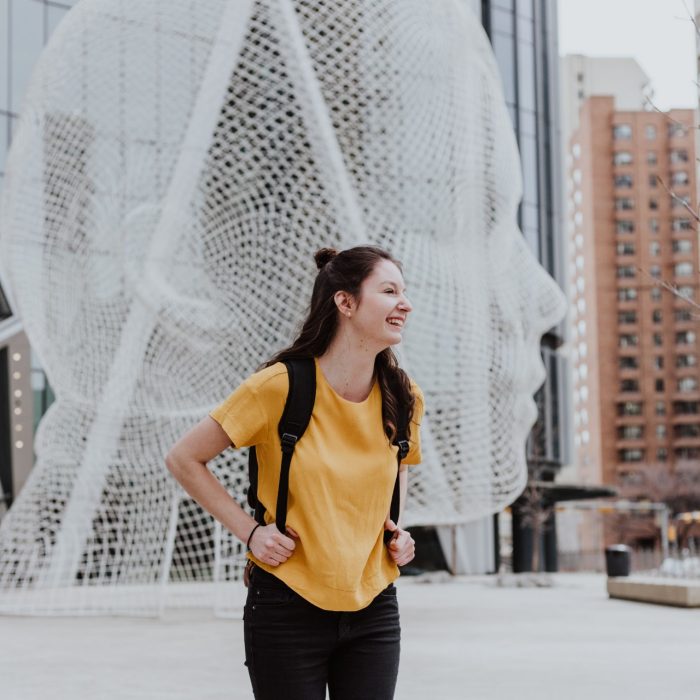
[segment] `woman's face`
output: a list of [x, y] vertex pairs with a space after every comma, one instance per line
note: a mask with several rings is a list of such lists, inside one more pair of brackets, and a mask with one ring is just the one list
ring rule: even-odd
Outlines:
[[406, 295], [405, 284], [400, 269], [390, 260], [381, 260], [361, 285], [359, 298], [352, 306], [351, 315], [348, 320], [352, 328], [368, 346], [379, 352], [387, 347], [401, 342], [402, 331], [412, 307]]

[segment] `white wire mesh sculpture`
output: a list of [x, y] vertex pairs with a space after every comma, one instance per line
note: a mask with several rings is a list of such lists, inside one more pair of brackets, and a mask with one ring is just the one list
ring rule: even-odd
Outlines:
[[[163, 608], [166, 583], [236, 579], [241, 558], [236, 545], [169, 479], [162, 458], [171, 444], [276, 349], [288, 343], [305, 309], [314, 273], [311, 253], [323, 244], [342, 248], [369, 241], [386, 247], [403, 261], [415, 310], [403, 344], [403, 361], [425, 391], [424, 464], [413, 471], [407, 523], [461, 523], [499, 510], [517, 496], [525, 481], [524, 443], [536, 415], [532, 395], [544, 378], [538, 338], [564, 315], [564, 297], [527, 248], [515, 220], [521, 189], [517, 151], [491, 49], [479, 23], [455, 0], [125, 0], [81, 0], [60, 25], [38, 63], [9, 159], [0, 215], [0, 259], [30, 338], [58, 398], [38, 428], [35, 470], [0, 528], [0, 612], [153, 613]], [[242, 503], [246, 479], [243, 455], [228, 451], [210, 466]]]

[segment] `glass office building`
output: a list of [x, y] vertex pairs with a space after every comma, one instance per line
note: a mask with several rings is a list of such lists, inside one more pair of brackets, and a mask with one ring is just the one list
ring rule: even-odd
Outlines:
[[[12, 312], [12, 302], [0, 279], [0, 519], [24, 482], [33, 464], [32, 448], [34, 431], [39, 419], [51, 401], [51, 393], [41, 369], [32, 355], [20, 321]], [[6, 157], [21, 108], [22, 100], [38, 56], [58, 23], [73, 4], [73, 0], [0, 0], [0, 188], [4, 182]]]
[[[519, 212], [519, 224], [532, 251], [561, 288], [565, 289], [564, 223], [560, 142], [560, 110], [558, 68], [557, 12], [555, 0], [482, 0], [482, 22], [490, 38], [500, 69], [508, 108], [519, 145], [523, 174], [523, 199]], [[566, 360], [558, 350], [564, 342], [564, 322], [543, 336], [541, 347], [542, 358], [547, 370], [546, 382], [536, 396], [540, 416], [528, 443], [528, 461], [532, 474], [542, 481], [552, 481], [561, 467], [569, 462], [571, 433], [569, 411]], [[529, 570], [532, 544], [529, 528], [524, 526], [518, 502], [512, 507], [513, 570]], [[556, 535], [553, 516], [545, 527], [543, 568], [556, 570]]]

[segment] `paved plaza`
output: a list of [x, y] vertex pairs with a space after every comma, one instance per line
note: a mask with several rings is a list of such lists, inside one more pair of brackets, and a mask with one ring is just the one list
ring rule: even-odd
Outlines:
[[[682, 609], [609, 599], [605, 591], [605, 577], [599, 574], [556, 574], [553, 588], [497, 588], [495, 577], [460, 577], [441, 583], [421, 583], [407, 577], [398, 582], [402, 616], [403, 648], [397, 700], [486, 700], [523, 698], [527, 700], [698, 700], [700, 696], [700, 609]], [[242, 624], [239, 619], [219, 619], [201, 610], [170, 611], [164, 619], [0, 617], [0, 699], [5, 700], [122, 700], [237, 700], [252, 697], [243, 661]]]

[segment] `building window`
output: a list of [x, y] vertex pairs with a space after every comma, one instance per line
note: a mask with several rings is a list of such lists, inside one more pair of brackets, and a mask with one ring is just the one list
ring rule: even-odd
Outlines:
[[622, 301], [626, 301], [635, 300], [637, 297], [637, 289], [633, 287], [626, 287], [618, 289], [617, 294], [618, 300]]
[[662, 313], [661, 309], [654, 309], [652, 312], [652, 322], [655, 323], [661, 323], [662, 321]]
[[652, 256], [659, 256], [661, 247], [659, 242], [657, 241], [652, 241], [650, 244], [649, 248], [651, 257]]
[[638, 369], [639, 365], [637, 357], [631, 356], [623, 356], [619, 358], [619, 365], [620, 369]]
[[632, 138], [632, 128], [630, 124], [623, 123], [619, 124], [613, 125], [613, 139], [617, 140], [621, 140], [628, 139]]
[[620, 426], [618, 429], [618, 439], [639, 439], [643, 438], [643, 426], [635, 425], [631, 425], [629, 426]]
[[682, 447], [678, 448], [674, 448], [674, 454], [676, 458], [683, 459], [688, 459], [697, 460], [700, 456], [700, 448], [694, 447]]
[[651, 210], [657, 210], [658, 208], [658, 200], [655, 198], [650, 198], [648, 203], [650, 211]]
[[675, 401], [673, 404], [673, 411], [674, 415], [697, 415], [700, 411], [700, 403], [696, 401]]
[[674, 438], [700, 437], [700, 425], [696, 424], [684, 424], [674, 426]]
[[654, 218], [650, 218], [649, 221], [649, 229], [652, 234], [657, 234], [659, 231], [659, 223], [658, 219]]
[[661, 269], [659, 265], [651, 265], [649, 271], [652, 277], [656, 278], [660, 278], [661, 276]]
[[615, 198], [615, 210], [620, 211], [628, 211], [634, 209], [634, 200], [631, 198], [624, 197], [620, 198]]
[[650, 291], [650, 297], [652, 301], [660, 301], [662, 296], [661, 288], [657, 287], [653, 287]]
[[692, 241], [687, 239], [681, 239], [677, 240], [672, 240], [672, 249], [674, 253], [688, 253], [692, 252]]
[[632, 324], [637, 322], [637, 316], [636, 311], [618, 311], [618, 324]]
[[690, 204], [690, 195], [685, 195], [681, 196], [679, 195], [675, 195], [671, 197], [671, 208], [687, 208]]
[[693, 225], [691, 220], [686, 218], [674, 218], [672, 221], [672, 231], [684, 231], [693, 230]]
[[679, 368], [688, 367], [692, 367], [696, 365], [697, 359], [695, 355], [691, 354], [680, 354], [676, 356], [676, 367]]
[[662, 462], [668, 461], [667, 460], [668, 455], [668, 451], [666, 447], [664, 447], [657, 448], [656, 454], [657, 456], [657, 461]]
[[695, 392], [698, 388], [698, 382], [696, 378], [692, 377], [685, 377], [678, 380], [677, 385], [678, 391], [682, 393]]
[[620, 383], [620, 391], [624, 393], [629, 392], [639, 392], [639, 383], [637, 379], [622, 379]]
[[666, 409], [665, 402], [663, 401], [658, 401], [656, 402], [655, 403], [655, 414], [658, 416], [662, 416], [666, 414]]
[[647, 152], [647, 164], [650, 165], [656, 165], [657, 163], [657, 155], [655, 151], [651, 151]]
[[656, 129], [655, 125], [647, 124], [645, 127], [645, 135], [647, 140], [654, 140], [656, 137]]
[[688, 344], [693, 344], [695, 341], [695, 333], [689, 330], [680, 331], [675, 333], [675, 345]]
[[667, 435], [667, 432], [666, 425], [662, 424], [657, 424], [656, 427], [656, 435], [657, 439], [665, 439]]
[[653, 359], [653, 368], [657, 370], [663, 369], [664, 365], [664, 360], [663, 356], [655, 356]]
[[674, 275], [678, 277], [685, 276], [693, 276], [693, 267], [692, 263], [688, 262], [681, 262], [674, 265]]
[[687, 163], [689, 159], [688, 152], [686, 149], [672, 149], [670, 152], [670, 160], [671, 164]]
[[632, 175], [626, 174], [621, 175], [615, 175], [614, 180], [614, 186], [620, 188], [633, 188], [633, 180]]
[[668, 123], [668, 138], [681, 137], [686, 136], [688, 132], [686, 126], [680, 123], [676, 122]]
[[636, 271], [634, 266], [617, 266], [617, 278], [632, 278], [636, 276]]
[[637, 415], [642, 415], [642, 402], [634, 401], [626, 401], [618, 404], [618, 415], [622, 416]]
[[677, 291], [680, 296], [687, 299], [692, 299], [694, 296], [694, 288], [689, 285], [681, 285], [677, 287]]
[[629, 220], [617, 220], [616, 223], [616, 233], [618, 234], [633, 233], [635, 229], [634, 226], [634, 222]]
[[661, 347], [663, 344], [663, 338], [662, 334], [658, 333], [654, 333], [652, 336], [653, 344], [656, 347]]
[[619, 451], [619, 457], [622, 462], [641, 462], [644, 458], [644, 450], [638, 449], [624, 449]]
[[613, 165], [627, 165], [632, 164], [633, 160], [632, 153], [627, 151], [616, 151], [613, 155]]
[[633, 347], [638, 345], [638, 336], [635, 334], [620, 334], [618, 343], [619, 347]]
[[571, 148], [571, 152], [574, 158], [577, 159], [580, 157], [581, 152], [581, 148], [579, 143], [573, 143]]
[[619, 255], [635, 255], [635, 247], [633, 243], [626, 242], [624, 243], [618, 243], [616, 247], [617, 253]]
[[655, 174], [651, 174], [650, 173], [648, 183], [649, 181], [649, 187], [652, 188], [657, 188], [658, 186], [658, 176]]
[[673, 185], [681, 186], [689, 184], [689, 175], [687, 171], [680, 170], [671, 173], [671, 181]]
[[674, 320], [677, 322], [691, 321], [694, 320], [693, 315], [690, 310], [686, 309], [680, 309], [674, 311]]
[[665, 390], [665, 384], [663, 379], [662, 378], [658, 378], [656, 379], [655, 380], [655, 391], [658, 392], [664, 392]]

